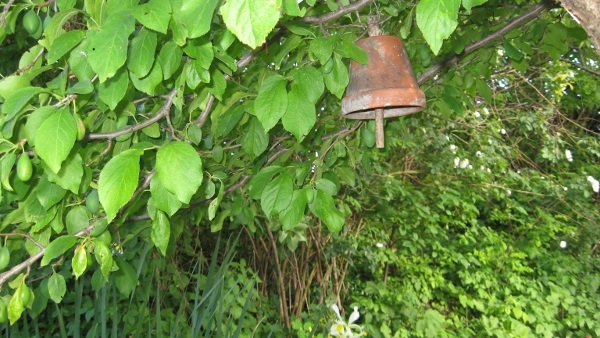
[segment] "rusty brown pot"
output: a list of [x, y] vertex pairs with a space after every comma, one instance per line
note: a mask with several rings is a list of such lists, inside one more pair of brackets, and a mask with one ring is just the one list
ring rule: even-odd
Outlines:
[[375, 109], [384, 108], [384, 118], [401, 116], [418, 112], [424, 109], [426, 104], [424, 92], [419, 89], [403, 43], [400, 38], [392, 36], [374, 36], [359, 40], [355, 43], [367, 52], [369, 61], [366, 66], [352, 60], [350, 67], [350, 81], [345, 96], [342, 100], [342, 116], [351, 119], [375, 119]]

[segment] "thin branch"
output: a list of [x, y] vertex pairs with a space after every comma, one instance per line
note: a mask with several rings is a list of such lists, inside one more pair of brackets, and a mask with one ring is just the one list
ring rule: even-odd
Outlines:
[[428, 69], [418, 77], [417, 82], [421, 84], [433, 77], [445, 68], [452, 64], [455, 64], [459, 59], [484, 46], [500, 38], [513, 29], [535, 18], [545, 11], [555, 6], [551, 1], [544, 0], [519, 16], [509, 21], [501, 28], [488, 35], [482, 39], [466, 46], [461, 54], [451, 56], [434, 66]]
[[153, 123], [158, 121], [164, 117], [167, 116], [173, 103], [173, 99], [177, 93], [177, 89], [173, 89], [167, 96], [167, 100], [161, 109], [153, 116], [149, 119], [122, 130], [106, 133], [92, 133], [87, 136], [88, 140], [108, 139], [110, 140], [122, 135], [123, 135], [145, 128]]
[[[45, 253], [47, 247], [39, 246], [41, 250], [31, 256], [26, 260], [20, 263], [13, 267], [9, 270], [5, 272], [0, 274], [0, 289], [4, 284], [4, 283], [21, 272], [26, 269], [30, 269], [33, 264], [43, 257]], [[75, 232], [75, 236], [80, 237], [88, 235], [94, 227], [94, 224], [92, 224], [76, 233]]]
[[336, 11], [321, 15], [317, 16], [310, 16], [300, 19], [300, 21], [308, 23], [317, 23], [319, 24], [331, 21], [350, 13], [358, 10], [367, 5], [373, 3], [373, 0], [359, 0], [347, 6], [341, 8]]
[[360, 121], [360, 122], [351, 127], [341, 129], [335, 132], [322, 136], [322, 140], [325, 140], [339, 136], [344, 136], [348, 134], [353, 132], [358, 129], [365, 123], [364, 121]]
[[573, 61], [566, 59], [561, 58], [560, 61], [562, 61], [573, 65], [584, 71], [588, 72], [596, 76], [600, 76], [600, 72], [598, 71], [587, 68]]
[[0, 236], [8, 237], [11, 236], [19, 236], [27, 239], [33, 243], [35, 245], [41, 249], [44, 249], [44, 247], [38, 242], [32, 238], [29, 234], [23, 233], [3, 233], [5, 234], [0, 234]]
[[14, 2], [14, 0], [9, 0], [4, 6], [2, 13], [0, 16], [0, 26], [2, 26], [5, 24], [5, 20], [7, 15], [10, 8]]

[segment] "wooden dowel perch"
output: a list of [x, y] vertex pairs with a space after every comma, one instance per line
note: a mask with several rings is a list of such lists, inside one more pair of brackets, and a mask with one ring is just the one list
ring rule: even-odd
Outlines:
[[[375, 109], [375, 126], [376, 148], [384, 148], [384, 108]], [[367, 19], [369, 36], [378, 36], [383, 35], [379, 27], [379, 16], [377, 15], [367, 17]]]

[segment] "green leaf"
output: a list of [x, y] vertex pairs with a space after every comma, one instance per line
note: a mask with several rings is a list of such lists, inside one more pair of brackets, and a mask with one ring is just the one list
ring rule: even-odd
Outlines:
[[134, 85], [136, 89], [150, 95], [154, 95], [156, 88], [163, 80], [162, 76], [163, 74], [162, 69], [159, 63], [154, 63], [152, 69], [148, 75], [143, 78], [139, 78], [132, 73], [130, 73], [131, 80]]
[[109, 223], [113, 220], [120, 208], [124, 206], [131, 198], [137, 186], [140, 168], [139, 160], [144, 151], [137, 149], [129, 149], [119, 154], [111, 159], [102, 170], [98, 182], [98, 192], [100, 201], [106, 212], [106, 218]]
[[81, 30], [73, 30], [65, 33], [56, 38], [56, 39], [48, 51], [48, 64], [53, 64], [61, 58], [68, 53], [76, 46], [81, 42], [85, 35], [85, 31]]
[[164, 80], [169, 79], [177, 70], [180, 66], [183, 53], [182, 49], [173, 41], [169, 41], [164, 44], [159, 53], [157, 60], [161, 64], [163, 75]]
[[266, 185], [270, 182], [275, 175], [281, 172], [283, 168], [279, 166], [270, 166], [261, 169], [258, 173], [253, 176], [249, 183], [249, 190], [251, 198], [256, 199], [260, 198]]
[[288, 105], [288, 97], [286, 89], [286, 81], [281, 75], [274, 75], [264, 80], [259, 90], [258, 95], [254, 103], [255, 115], [262, 124], [266, 132], [273, 128], [284, 115]]
[[67, 227], [67, 231], [69, 235], [74, 235], [78, 232], [87, 227], [90, 223], [90, 216], [87, 210], [84, 206], [77, 206], [68, 211], [65, 221]]
[[59, 202], [65, 196], [67, 191], [61, 187], [56, 184], [52, 183], [45, 176], [40, 179], [36, 191], [38, 200], [43, 207], [47, 210], [51, 207]]
[[339, 232], [342, 228], [345, 222], [345, 218], [341, 212], [337, 210], [333, 197], [321, 190], [317, 190], [317, 192], [313, 206], [314, 211], [315, 215], [321, 219], [325, 224], [331, 232]]
[[223, 198], [224, 190], [224, 185], [225, 184], [221, 183], [217, 197], [212, 200], [209, 205], [208, 210], [208, 217], [209, 221], [211, 221], [215, 218], [216, 214], [216, 212]]
[[122, 11], [109, 17], [98, 32], [92, 31], [88, 31], [88, 38], [90, 41], [88, 48], [88, 60], [93, 70], [98, 74], [100, 82], [104, 82], [107, 79], [115, 75], [118, 69], [125, 64], [127, 57], [128, 37], [135, 29], [135, 20], [129, 11]]
[[53, 241], [47, 246], [42, 259], [40, 265], [43, 266], [47, 265], [50, 261], [62, 255], [76, 244], [78, 240], [78, 237], [70, 235], [66, 235], [57, 238]]
[[279, 21], [282, 4], [281, 0], [227, 0], [220, 9], [221, 14], [228, 29], [243, 43], [249, 46], [253, 49], [261, 45], [265, 42], [267, 36]]
[[282, 121], [284, 128], [295, 136], [298, 142], [301, 142], [313, 127], [316, 121], [316, 116], [315, 105], [309, 101], [303, 96], [301, 91], [294, 86], [288, 96], [288, 106], [284, 116], [283, 116]]
[[1, 159], [0, 174], [0, 180], [2, 185], [6, 190], [10, 191], [14, 190], [10, 183], [10, 176], [13, 171], [13, 167], [16, 161], [16, 154], [13, 152], [8, 154], [3, 158]]
[[170, 223], [168, 218], [164, 212], [157, 210], [154, 218], [152, 222], [151, 237], [152, 241], [157, 247], [163, 256], [166, 256], [166, 252], [168, 245], [171, 231], [170, 227]]
[[184, 142], [176, 141], [168, 144], [159, 149], [156, 156], [156, 170], [162, 183], [167, 190], [176, 195], [179, 200], [184, 203], [189, 203], [191, 197], [195, 194], [202, 182], [203, 177], [202, 170], [202, 162], [196, 150], [190, 145]]
[[11, 325], [15, 323], [21, 316], [25, 308], [22, 301], [21, 296], [22, 293], [21, 290], [22, 287], [26, 287], [24, 283], [16, 289], [13, 295], [10, 300], [7, 311], [8, 311], [8, 318]]
[[25, 125], [25, 134], [27, 137], [27, 143], [32, 146], [35, 146], [35, 138], [37, 131], [41, 124], [54, 114], [58, 108], [54, 106], [43, 106], [33, 111], [29, 116]]
[[94, 91], [94, 87], [91, 81], [89, 80], [84, 80], [74, 84], [74, 85], [68, 88], [65, 92], [65, 94], [89, 94], [93, 92]]
[[307, 67], [303, 67], [298, 69], [291, 74], [294, 79], [293, 83], [301, 96], [305, 97], [311, 103], [315, 104], [324, 92], [324, 82], [322, 74], [314, 67], [309, 66]]
[[288, 231], [292, 229], [300, 223], [304, 214], [307, 203], [307, 199], [305, 191], [301, 190], [295, 190], [294, 192], [289, 206], [281, 212], [279, 218], [282, 225], [282, 231]]
[[245, 105], [240, 105], [226, 111], [219, 116], [218, 117], [213, 125], [214, 127], [214, 133], [216, 137], [226, 136], [235, 128], [239, 121], [242, 117], [245, 111]]
[[50, 116], [37, 128], [36, 137], [37, 141], [35, 151], [49, 167], [53, 173], [58, 173], [61, 168], [61, 164], [68, 156], [76, 140], [77, 132], [77, 122], [67, 107], [60, 110]]
[[29, 102], [30, 99], [35, 95], [39, 93], [42, 89], [38, 87], [26, 87], [17, 90], [6, 99], [2, 107], [2, 113], [5, 114], [4, 121], [10, 120], [16, 116]]
[[441, 48], [442, 42], [452, 34], [458, 25], [457, 18], [461, 0], [422, 0], [417, 4], [416, 11], [416, 18], [418, 26], [434, 54], [438, 54]]
[[54, 272], [50, 278], [49, 278], [47, 286], [49, 295], [52, 300], [56, 303], [60, 303], [62, 300], [66, 292], [66, 282], [64, 277], [60, 274]]
[[242, 147], [247, 154], [253, 159], [257, 157], [265, 151], [268, 145], [268, 136], [258, 119], [253, 116], [250, 121], [248, 126], [245, 131], [241, 141], [242, 143]]
[[210, 39], [204, 37], [202, 38], [193, 40], [188, 42], [186, 46], [183, 50], [187, 55], [194, 59], [194, 65], [203, 69], [203, 70], [207, 70], [210, 66], [214, 58], [214, 50]]
[[169, 0], [151, 0], [148, 2], [134, 7], [132, 12], [135, 18], [146, 27], [164, 34], [167, 34], [168, 25], [171, 18], [171, 6]]
[[44, 30], [44, 43], [46, 44], [47, 48], [51, 49], [54, 42], [56, 38], [65, 33], [63, 26], [65, 23], [69, 21], [72, 17], [81, 13], [81, 11], [76, 9], [71, 9], [64, 11], [62, 10], [57, 13], [53, 15], [50, 21]]
[[137, 276], [135, 271], [130, 264], [118, 257], [115, 260], [119, 269], [114, 273], [114, 278], [115, 284], [117, 288], [124, 296], [128, 296], [133, 290], [137, 284]]
[[79, 245], [74, 251], [74, 255], [72, 259], [72, 267], [73, 273], [76, 279], [78, 279], [85, 271], [87, 267], [87, 253], [84, 246], [83, 245]]
[[110, 273], [112, 269], [114, 262], [110, 248], [106, 244], [100, 240], [94, 240], [94, 253], [96, 260], [100, 265], [102, 274], [107, 282]]
[[283, 9], [285, 14], [289, 16], [293, 16], [302, 17], [306, 14], [306, 9], [302, 9], [302, 11], [299, 7], [299, 1], [295, 0], [283, 0]]
[[478, 6], [487, 2], [489, 0], [462, 0], [462, 5], [466, 10], [467, 14], [471, 14], [471, 11], [472, 7]]
[[72, 152], [62, 164], [60, 171], [56, 174], [51, 171], [50, 169], [45, 166], [47, 176], [49, 181], [57, 184], [63, 188], [69, 190], [75, 194], [78, 194], [80, 185], [84, 174], [83, 161], [81, 157], [77, 152]]
[[137, 36], [133, 38], [130, 45], [127, 66], [129, 70], [139, 78], [146, 76], [150, 71], [154, 62], [155, 52], [157, 44], [157, 37], [156, 33], [145, 29], [141, 29]]
[[291, 201], [293, 193], [293, 181], [291, 177], [288, 173], [284, 172], [278, 176], [266, 185], [261, 195], [261, 207], [269, 219], [274, 213], [278, 213], [287, 208]]
[[324, 74], [324, 81], [327, 89], [337, 97], [341, 99], [347, 86], [349, 82], [349, 77], [348, 70], [340, 58], [336, 56], [333, 60], [334, 65], [332, 71], [328, 73]]
[[333, 196], [337, 195], [338, 191], [338, 189], [336, 185], [331, 181], [327, 179], [322, 178], [317, 181], [315, 185], [317, 189], [322, 191], [326, 193], [331, 196]]
[[98, 84], [98, 96], [101, 101], [108, 105], [111, 110], [114, 110], [118, 104], [123, 98], [126, 94], [129, 83], [128, 73], [123, 69], [119, 69], [114, 76], [108, 79], [104, 82]]
[[331, 58], [334, 50], [339, 40], [339, 36], [330, 36], [326, 37], [321, 37], [314, 39], [310, 42], [309, 49], [310, 53], [314, 55], [319, 61], [321, 65], [325, 65]]
[[345, 40], [341, 40], [341, 42], [336, 50], [341, 56], [345, 57], [350, 58], [364, 65], [368, 64], [369, 61], [368, 56], [366, 51], [354, 43]]
[[181, 3], [181, 7], [174, 15], [187, 31], [187, 37], [190, 39], [196, 38], [202, 36], [208, 32], [212, 21], [215, 9], [219, 2], [218, 0], [205, 0], [201, 1], [187, 0], [183, 0]]
[[182, 204], [173, 193], [169, 192], [162, 184], [158, 176], [154, 175], [151, 180], [150, 185], [151, 198], [156, 208], [167, 213], [167, 215], [171, 216], [181, 208]]

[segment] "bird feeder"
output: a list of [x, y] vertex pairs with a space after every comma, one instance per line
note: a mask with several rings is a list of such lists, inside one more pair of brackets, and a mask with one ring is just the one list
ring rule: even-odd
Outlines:
[[364, 65], [352, 60], [350, 67], [350, 79], [346, 94], [342, 101], [342, 115], [349, 119], [374, 119], [376, 123], [376, 144], [378, 148], [384, 148], [383, 119], [407, 115], [424, 110], [426, 103], [424, 92], [419, 88], [402, 40], [394, 36], [370, 36], [370, 37], [358, 40], [356, 44], [365, 50], [368, 56], [368, 64]]

